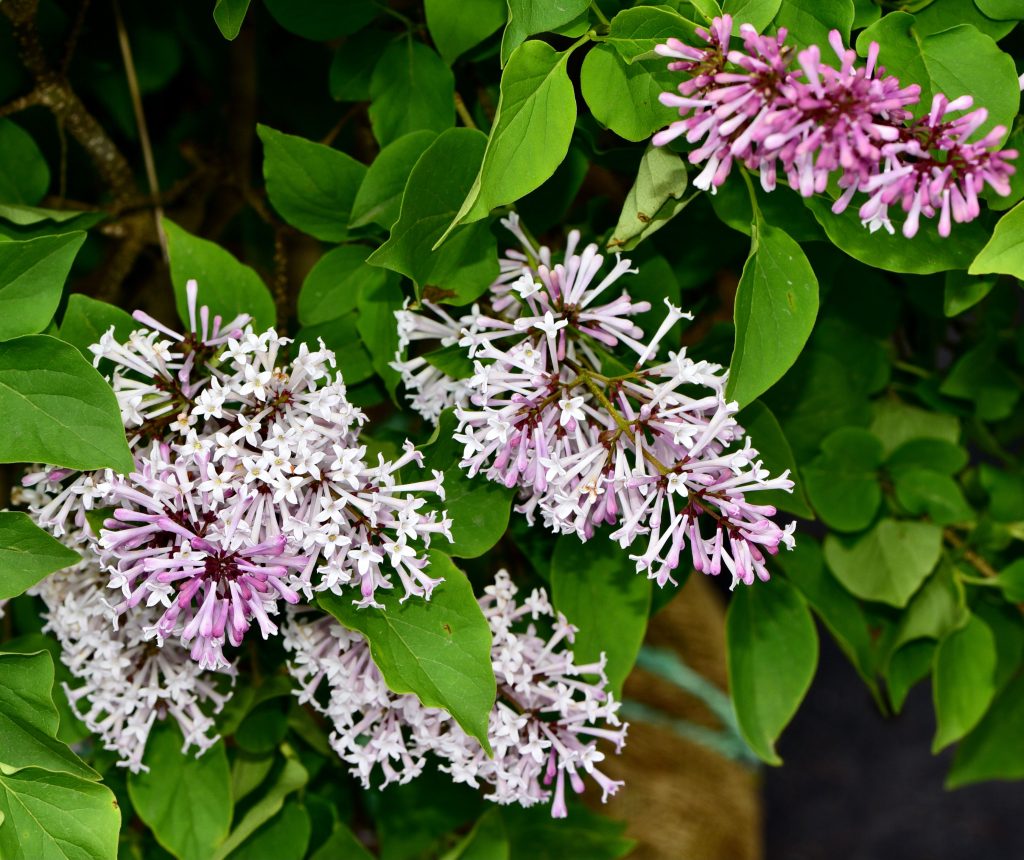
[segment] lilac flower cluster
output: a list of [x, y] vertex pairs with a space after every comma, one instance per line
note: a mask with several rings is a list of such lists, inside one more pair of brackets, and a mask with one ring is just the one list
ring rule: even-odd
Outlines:
[[[604, 775], [598, 767], [605, 754], [598, 749], [598, 740], [612, 741], [618, 753], [625, 741], [626, 728], [617, 717], [619, 705], [605, 690], [604, 662], [578, 666], [566, 646], [572, 642], [574, 627], [552, 609], [544, 590], [535, 590], [523, 602], [516, 602], [517, 590], [506, 572], [500, 571], [479, 602], [493, 634], [491, 660], [498, 682], [498, 699], [490, 715], [488, 735], [495, 753], [492, 758], [442, 710], [423, 706], [415, 696], [391, 693], [371, 659], [366, 640], [329, 619], [299, 610], [289, 612], [282, 640], [292, 655], [291, 670], [299, 685], [296, 695], [328, 718], [332, 726], [331, 745], [367, 787], [378, 768], [385, 784], [408, 782], [420, 774], [430, 753], [456, 782], [491, 786], [490, 799], [502, 804], [516, 803], [527, 806], [550, 801], [552, 817], [566, 817], [566, 783], [577, 793], [584, 791], [584, 776], [599, 784], [603, 801], [623, 784]], [[595, 685], [584, 678], [591, 675], [600, 679]], [[550, 629], [542, 634], [539, 623]]]
[[988, 117], [968, 94], [952, 100], [941, 94], [935, 95], [928, 113], [915, 120], [909, 108], [920, 101], [919, 85], [904, 86], [877, 64], [880, 46], [872, 42], [864, 67], [855, 66], [856, 52], [845, 47], [837, 30], [830, 33], [829, 42], [839, 61], [839, 68], [824, 62], [816, 44], [796, 53], [786, 43], [785, 27], [773, 35], [759, 35], [749, 23], [738, 28], [744, 47], [730, 49], [734, 21], [727, 14], [695, 32], [705, 43], [697, 48], [672, 38], [655, 50], [673, 59], [668, 68], [688, 74], [675, 93], [664, 93], [660, 101], [678, 109], [682, 118], [654, 136], [653, 143], [661, 146], [681, 136], [697, 147], [688, 154], [692, 164], [705, 164], [694, 185], [712, 191], [724, 182], [736, 161], [759, 173], [763, 189], [774, 190], [780, 170], [791, 187], [805, 197], [824, 192], [834, 175], [842, 192], [832, 209], [842, 213], [858, 191], [868, 196], [860, 208], [859, 217], [873, 232], [881, 226], [893, 234], [888, 208], [898, 205], [906, 215], [902, 230], [909, 239], [917, 233], [921, 217], [938, 219], [938, 234], [948, 237], [952, 221], [967, 222], [980, 215], [978, 196], [986, 184], [1003, 196], [1010, 193], [1009, 178], [1016, 170], [1008, 163], [1018, 152], [997, 149], [1007, 130], [998, 125], [976, 141], [969, 140]]
[[[664, 586], [687, 553], [695, 570], [714, 575], [726, 569], [735, 583], [768, 578], [765, 557], [793, 544], [794, 523], [783, 529], [771, 520], [776, 508], [749, 499], [761, 489], [793, 489], [787, 473], [772, 479], [734, 417], [739, 407], [725, 398], [726, 373], [720, 366], [690, 359], [682, 349], [658, 360], [658, 345], [684, 313], [671, 305], [663, 322], [649, 340], [631, 318], [651, 306], [608, 291], [632, 266], [622, 258], [602, 277], [603, 258], [593, 244], [578, 252], [579, 233], [570, 234], [563, 261], [555, 263], [548, 248], [535, 246], [513, 215], [505, 223], [523, 247], [509, 252], [484, 302], [457, 320], [432, 304], [397, 312], [402, 347], [395, 361], [416, 407], [429, 418], [454, 405], [459, 424], [456, 437], [464, 446], [463, 468], [520, 490], [518, 509], [532, 522], [539, 513], [547, 527], [588, 540], [601, 524], [615, 527], [611, 535], [623, 548], [643, 544], [632, 557], [637, 569]], [[473, 360], [474, 374], [455, 385], [421, 357], [404, 358], [403, 347], [423, 338], [461, 346]], [[636, 354], [632, 367], [616, 371], [606, 350], [620, 345]]]

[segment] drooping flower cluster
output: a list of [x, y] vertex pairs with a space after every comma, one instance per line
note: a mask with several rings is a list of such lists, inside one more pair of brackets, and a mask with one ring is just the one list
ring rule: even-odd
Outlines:
[[[145, 633], [159, 644], [178, 639], [202, 668], [226, 668], [225, 645], [237, 646], [254, 623], [265, 638], [278, 632], [273, 619], [282, 601], [293, 604], [317, 591], [354, 591], [361, 606], [377, 605], [376, 592], [400, 584], [405, 597], [428, 598], [436, 582], [426, 572], [426, 548], [435, 534], [450, 538], [450, 523], [444, 514], [428, 509], [427, 494], [443, 499], [442, 475], [402, 482], [398, 471], [422, 460], [410, 443], [398, 459], [370, 458], [358, 436], [365, 416], [348, 402], [343, 381], [332, 369], [335, 355], [323, 347], [311, 352], [304, 343], [290, 362], [280, 360], [289, 341], [270, 330], [257, 335], [244, 317], [225, 325], [202, 308], [196, 315], [196, 286], [189, 284], [190, 334], [179, 335], [139, 312], [135, 317], [146, 325], [120, 344], [109, 331], [93, 349], [98, 364], [105, 359], [115, 364], [111, 380], [135, 454], [135, 471], [125, 477], [108, 472], [73, 475], [63, 470], [44, 470], [26, 478], [38, 496], [31, 509], [38, 522], [74, 545], [88, 544], [109, 577], [109, 594], [119, 616], [129, 616], [143, 606], [159, 611]], [[113, 508], [94, 537], [86, 513]]]
[[[498, 699], [490, 715], [488, 735], [494, 754], [492, 758], [443, 710], [423, 706], [415, 696], [391, 693], [371, 659], [366, 639], [326, 619], [301, 610], [291, 611], [284, 629], [284, 643], [292, 654], [291, 671], [299, 684], [298, 699], [315, 707], [332, 722], [331, 746], [366, 786], [378, 767], [384, 784], [409, 782], [422, 772], [429, 753], [437, 758], [440, 768], [458, 782], [492, 787], [488, 798], [502, 804], [532, 805], [550, 801], [553, 817], [566, 816], [565, 783], [578, 793], [584, 791], [584, 776], [598, 783], [604, 800], [621, 786], [597, 768], [605, 754], [598, 749], [599, 739], [611, 741], [618, 752], [624, 743], [626, 730], [617, 717], [619, 705], [605, 689], [604, 663], [577, 666], [568, 647], [575, 631], [562, 615], [554, 612], [543, 590], [535, 590], [522, 603], [516, 601], [517, 590], [506, 572], [500, 571], [479, 602], [493, 634], [491, 658], [498, 684]], [[596, 685], [584, 679], [591, 675], [599, 677]]]
[[997, 150], [1007, 130], [997, 125], [977, 140], [969, 140], [987, 120], [987, 111], [966, 95], [952, 100], [937, 93], [927, 114], [915, 120], [909, 108], [920, 101], [919, 85], [904, 86], [877, 64], [880, 46], [872, 42], [865, 66], [855, 66], [856, 52], [844, 46], [840, 32], [832, 30], [828, 40], [839, 61], [838, 68], [824, 62], [816, 44], [796, 53], [786, 42], [785, 27], [773, 35], [759, 35], [749, 23], [739, 26], [743, 49], [730, 48], [734, 21], [727, 14], [695, 32], [705, 43], [697, 48], [672, 38], [655, 50], [673, 59], [668, 68], [688, 74], [677, 91], [660, 96], [665, 105], [678, 108], [682, 118], [654, 136], [653, 143], [661, 146], [681, 136], [697, 147], [688, 154], [691, 163], [705, 165], [694, 185], [708, 191], [722, 185], [736, 161], [759, 173], [763, 189], [773, 191], [780, 171], [792, 188], [805, 197], [824, 192], [834, 176], [843, 192], [832, 207], [835, 213], [843, 212], [857, 192], [867, 195], [858, 215], [872, 231], [882, 227], [894, 233], [888, 209], [897, 205], [905, 214], [902, 231], [909, 238], [917, 233], [921, 217], [938, 219], [938, 233], [948, 237], [952, 222], [969, 222], [980, 214], [978, 195], [987, 184], [1001, 195], [1008, 195], [1016, 150]]
[[[709, 575], [728, 571], [734, 584], [768, 578], [765, 557], [792, 543], [793, 524], [783, 529], [771, 520], [776, 508], [749, 500], [758, 490], [793, 488], [787, 473], [771, 479], [735, 418], [738, 406], [725, 398], [726, 373], [720, 366], [690, 359], [682, 349], [659, 360], [658, 346], [683, 313], [670, 305], [661, 327], [648, 339], [630, 318], [651, 306], [609, 290], [632, 266], [622, 258], [601, 278], [603, 259], [593, 244], [577, 253], [578, 233], [570, 235], [563, 262], [554, 263], [549, 248], [535, 246], [512, 215], [504, 224], [518, 237], [523, 250], [510, 252], [483, 303], [457, 321], [432, 305], [397, 313], [406, 340], [434, 337], [460, 345], [473, 360], [474, 374], [459, 386], [450, 385], [432, 365], [428, 373], [418, 359], [395, 359], [416, 405], [428, 417], [454, 405], [459, 424], [456, 437], [464, 446], [463, 468], [520, 490], [519, 509], [532, 521], [539, 514], [548, 528], [588, 539], [605, 523], [623, 548], [645, 543], [632, 557], [637, 569], [664, 586], [687, 553], [694, 568]], [[618, 367], [604, 350], [620, 345], [637, 354], [632, 368]]]

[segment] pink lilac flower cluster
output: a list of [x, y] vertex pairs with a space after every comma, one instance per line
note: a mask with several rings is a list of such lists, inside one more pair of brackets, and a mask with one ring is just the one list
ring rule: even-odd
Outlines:
[[[616, 715], [620, 704], [607, 692], [603, 658], [598, 664], [576, 665], [570, 648], [575, 630], [562, 615], [553, 611], [544, 590], [534, 590], [524, 601], [516, 602], [517, 591], [506, 571], [500, 571], [479, 602], [493, 634], [491, 658], [498, 684], [498, 699], [490, 715], [488, 736], [493, 747], [493, 758], [443, 710], [423, 706], [415, 696], [391, 693], [371, 659], [367, 642], [360, 634], [345, 630], [333, 621], [299, 609], [288, 612], [283, 642], [291, 654], [290, 670], [300, 686], [295, 694], [330, 720], [332, 746], [367, 787], [378, 768], [384, 784], [408, 782], [421, 774], [430, 753], [455, 782], [491, 786], [489, 798], [501, 804], [531, 805], [550, 802], [552, 817], [566, 817], [566, 784], [576, 793], [584, 792], [584, 777], [598, 783], [604, 800], [623, 784], [607, 777], [597, 766], [605, 759], [597, 741], [611, 741], [617, 753], [625, 742], [626, 728]], [[596, 675], [597, 684], [585, 679]]]
[[[793, 544], [794, 522], [784, 529], [771, 520], [776, 508], [752, 501], [759, 490], [793, 489], [787, 473], [771, 478], [735, 417], [738, 407], [724, 396], [727, 374], [720, 366], [690, 359], [683, 348], [659, 359], [657, 348], [683, 313], [670, 305], [664, 321], [649, 339], [630, 317], [651, 307], [610, 289], [633, 268], [622, 258], [602, 277], [603, 258], [593, 244], [578, 251], [579, 233], [570, 234], [563, 261], [554, 263], [550, 249], [533, 245], [514, 215], [504, 222], [523, 246], [505, 257], [501, 273], [482, 302], [457, 320], [432, 304], [397, 312], [403, 342], [432, 338], [462, 346], [473, 361], [474, 374], [454, 387], [438, 370], [399, 354], [395, 362], [416, 405], [428, 418], [453, 405], [459, 423], [455, 438], [465, 446], [461, 464], [471, 476], [481, 472], [494, 481], [519, 489], [519, 509], [532, 523], [538, 514], [548, 528], [587, 540], [604, 524], [622, 547], [636, 547], [635, 568], [663, 586], [686, 557], [696, 570], [714, 575], [727, 570], [734, 585], [768, 578], [765, 557]], [[606, 350], [619, 346], [635, 354], [631, 367], [616, 366]]]
[[[26, 484], [51, 487], [31, 507], [37, 521], [56, 535], [87, 543], [108, 576], [109, 597], [118, 616], [129, 617], [141, 609], [158, 611], [145, 633], [160, 645], [175, 639], [188, 648], [200, 668], [226, 669], [225, 646], [238, 646], [254, 623], [264, 638], [276, 635], [279, 604], [294, 604], [318, 591], [355, 593], [358, 606], [379, 606], [378, 590], [401, 586], [404, 597], [428, 598], [437, 581], [428, 575], [425, 549], [436, 534], [450, 540], [450, 520], [427, 503], [430, 494], [444, 500], [441, 473], [420, 481], [402, 479], [422, 459], [409, 442], [398, 459], [371, 458], [358, 438], [365, 416], [349, 402], [332, 351], [301, 346], [289, 362], [282, 355], [289, 341], [271, 330], [257, 334], [243, 317], [226, 324], [197, 307], [194, 281], [188, 287], [191, 331], [182, 336], [138, 311], [135, 318], [145, 325], [121, 344], [110, 330], [93, 349], [97, 364], [106, 359], [114, 364], [111, 380], [134, 451], [135, 471], [123, 476], [109, 472], [72, 475], [62, 470], [43, 470], [27, 477]], [[94, 537], [86, 515], [90, 510], [114, 508]]]
[[935, 95], [928, 113], [914, 120], [910, 108], [920, 101], [919, 85], [904, 86], [878, 65], [879, 45], [871, 43], [865, 66], [855, 66], [856, 52], [844, 46], [840, 32], [832, 30], [828, 40], [838, 59], [838, 68], [824, 61], [816, 44], [797, 52], [787, 43], [785, 27], [773, 35], [759, 35], [749, 23], [739, 27], [743, 48], [730, 48], [734, 21], [726, 14], [695, 33], [705, 44], [693, 47], [673, 38], [655, 49], [672, 60], [668, 68], [688, 75], [675, 93], [661, 94], [663, 104], [677, 108], [682, 118], [654, 136], [655, 145], [664, 145], [679, 137], [696, 146], [689, 154], [690, 163], [705, 165], [694, 185], [712, 192], [723, 183], [736, 161], [759, 173], [763, 189], [774, 190], [780, 170], [791, 187], [805, 197], [824, 192], [834, 176], [843, 192], [832, 207], [835, 214], [844, 211], [857, 192], [867, 195], [858, 212], [863, 223], [873, 231], [881, 227], [893, 234], [888, 209], [897, 205], [905, 214], [902, 231], [909, 238], [917, 233], [921, 218], [938, 218], [938, 234], [948, 237], [952, 222], [969, 222], [980, 214], [978, 195], [987, 184], [1002, 196], [1008, 195], [1016, 150], [997, 150], [1007, 130], [998, 125], [976, 140], [970, 139], [987, 120], [987, 111], [966, 95], [952, 100], [941, 94]]

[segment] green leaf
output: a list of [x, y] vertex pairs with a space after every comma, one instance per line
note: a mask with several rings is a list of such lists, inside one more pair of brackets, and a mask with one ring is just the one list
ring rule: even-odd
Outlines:
[[398, 347], [398, 337], [395, 312], [403, 307], [404, 297], [397, 278], [385, 272], [385, 277], [377, 281], [365, 283], [359, 293], [358, 303], [359, 313], [357, 328], [363, 344], [370, 352], [373, 369], [383, 381], [392, 399], [400, 380], [400, 374], [390, 366], [396, 355]]
[[324, 241], [339, 242], [347, 237], [349, 217], [355, 196], [367, 168], [347, 154], [325, 145], [280, 132], [261, 124], [256, 127], [264, 149], [263, 171], [268, 195], [273, 206], [288, 223], [300, 230]]
[[430, 601], [414, 597], [402, 603], [396, 589], [377, 596], [385, 608], [356, 608], [349, 598], [325, 593], [318, 598], [321, 605], [344, 625], [366, 635], [373, 659], [389, 688], [395, 693], [414, 693], [425, 706], [446, 709], [465, 731], [477, 739], [490, 754], [487, 734], [488, 718], [496, 696], [496, 684], [490, 660], [491, 632], [466, 577], [444, 553], [432, 548], [428, 553], [428, 575], [445, 580], [434, 589]]
[[980, 251], [970, 264], [968, 271], [970, 275], [997, 274], [1008, 274], [1024, 280], [1024, 203], [1019, 203], [1000, 219], [991, 238]]
[[452, 542], [444, 548], [448, 554], [463, 558], [479, 557], [496, 545], [506, 531], [515, 490], [479, 476], [470, 478], [459, 465], [464, 447], [453, 438], [458, 423], [452, 408], [441, 413], [432, 440], [422, 447], [425, 468], [439, 470], [444, 473], [445, 498], [442, 504], [452, 521]]
[[589, 0], [544, 0], [540, 2], [533, 0], [508, 0], [509, 14], [509, 21], [503, 35], [501, 46], [501, 65], [508, 63], [515, 50], [530, 36], [555, 30], [568, 24], [586, 12], [590, 4]]
[[63, 224], [71, 226], [67, 222], [79, 221], [74, 225], [80, 229], [86, 229], [104, 218], [104, 213], [95, 211], [71, 210], [57, 210], [17, 204], [0, 203], [0, 217], [5, 219], [17, 226], [29, 226], [38, 225], [45, 221], [52, 221], [56, 224]]
[[31, 654], [0, 653], [0, 774], [10, 775], [28, 768], [36, 768], [86, 781], [96, 781], [100, 776], [76, 756], [67, 745], [54, 739], [59, 728], [59, 715], [53, 701], [54, 665], [50, 654], [45, 651]]
[[825, 557], [830, 568], [840, 582], [853, 594], [863, 599], [877, 601], [903, 608], [935, 566], [941, 553], [941, 529], [930, 523], [886, 519], [881, 520], [867, 533], [853, 539], [843, 539], [831, 534], [825, 540]]
[[950, 476], [925, 468], [910, 468], [902, 470], [895, 477], [894, 483], [897, 499], [910, 514], [918, 516], [927, 515], [931, 520], [940, 525], [947, 525], [972, 519], [974, 515], [957, 483]]
[[0, 599], [7, 599], [17, 596], [49, 574], [74, 564], [81, 559], [79, 554], [65, 546], [34, 524], [26, 513], [3, 511], [0, 515]]
[[425, 0], [424, 7], [428, 29], [442, 59], [450, 66], [462, 54], [480, 43], [505, 23], [507, 6], [504, 0]]
[[950, 633], [940, 641], [935, 657], [933, 684], [933, 695], [938, 728], [931, 749], [935, 753], [963, 737], [980, 721], [996, 693], [994, 677], [997, 663], [996, 642], [992, 632], [978, 616], [971, 615], [964, 626]]
[[968, 452], [960, 446], [941, 439], [923, 438], [915, 438], [904, 443], [891, 454], [886, 463], [886, 469], [895, 476], [905, 469], [926, 468], [944, 475], [952, 475], [962, 470], [967, 464], [969, 457]]
[[375, 67], [371, 81], [369, 116], [374, 135], [382, 147], [413, 131], [424, 129], [440, 133], [451, 127], [455, 120], [454, 79], [451, 71], [434, 50], [410, 37], [394, 41], [385, 49]]
[[993, 580], [994, 584], [1001, 588], [1007, 600], [1016, 603], [1024, 602], [1024, 559], [1018, 559], [1001, 570], [997, 578]]
[[430, 130], [420, 130], [401, 137], [383, 149], [369, 167], [359, 188], [352, 206], [351, 224], [353, 228], [375, 223], [389, 230], [399, 216], [403, 193], [409, 176], [415, 164], [438, 135]]
[[327, 41], [356, 32], [371, 21], [381, 10], [375, 2], [344, 3], [325, 2], [321, 0], [264, 0], [265, 6], [277, 22], [288, 31], [313, 41]]
[[15, 773], [0, 772], [0, 857], [38, 860], [115, 860], [118, 855], [118, 837], [121, 815], [113, 793], [104, 785], [61, 773], [55, 773], [35, 768], [28, 768]]
[[683, 209], [692, 198], [682, 199], [687, 187], [687, 174], [685, 164], [677, 154], [666, 148], [655, 147], [651, 144], [646, 151], [641, 161], [637, 177], [626, 198], [615, 229], [607, 243], [609, 250], [630, 251], [642, 241], [658, 230]]
[[911, 240], [906, 239], [899, 230], [900, 224], [895, 206], [890, 212], [896, 232], [891, 235], [883, 230], [873, 233], [862, 225], [854, 205], [839, 215], [832, 214], [830, 200], [821, 196], [804, 198], [804, 203], [812, 212], [832, 243], [852, 257], [873, 267], [899, 273], [927, 274], [968, 267], [988, 238], [988, 231], [979, 221], [956, 225], [955, 241], [940, 237], [933, 221], [923, 221], [921, 228]]
[[193, 752], [182, 753], [182, 737], [176, 726], [164, 725], [150, 735], [144, 759], [148, 772], [133, 773], [128, 776], [128, 793], [139, 817], [152, 831], [158, 843], [181, 860], [208, 860], [227, 835], [231, 822], [233, 807], [229, 767], [223, 742], [218, 742], [196, 759]]
[[0, 341], [23, 335], [38, 333], [49, 324], [58, 305], [72, 264], [86, 236], [83, 231], [19, 241], [0, 242]]
[[368, 249], [362, 245], [347, 245], [333, 249], [320, 258], [307, 275], [298, 296], [297, 307], [298, 317], [301, 324], [307, 326], [330, 321], [349, 313], [356, 308], [360, 295], [365, 292], [371, 292], [386, 280], [387, 275], [380, 268], [367, 265], [365, 261]]
[[374, 856], [368, 850], [358, 839], [346, 825], [339, 823], [335, 823], [335, 829], [325, 843], [311, 856], [310, 860], [338, 860], [342, 858], [346, 860], [374, 860]]
[[544, 42], [530, 41], [519, 47], [508, 62], [501, 79], [499, 103], [479, 172], [457, 214], [439, 241], [444, 241], [459, 224], [480, 220], [495, 208], [515, 201], [537, 188], [554, 173], [567, 154], [576, 118], [576, 105], [574, 89], [567, 72], [567, 61], [573, 51], [558, 52]]
[[435, 251], [431, 250], [451, 221], [472, 185], [486, 146], [485, 136], [477, 130], [455, 128], [441, 134], [422, 155], [409, 175], [398, 220], [392, 227], [390, 238], [367, 259], [369, 263], [391, 269], [407, 276], [416, 283], [418, 297], [426, 296], [435, 301], [450, 299], [457, 304], [471, 302], [485, 291], [499, 272], [495, 239], [486, 223], [459, 228], [444, 246]]
[[442, 860], [510, 860], [510, 847], [500, 809], [492, 808], [478, 819], [469, 833], [457, 844], [440, 859]]
[[984, 107], [989, 115], [974, 137], [980, 137], [997, 125], [1009, 129], [1019, 109], [1020, 92], [1014, 60], [998, 48], [994, 40], [972, 26], [965, 24], [922, 36], [915, 26], [915, 16], [898, 11], [886, 15], [862, 32], [857, 41], [858, 51], [865, 56], [871, 41], [880, 45], [879, 62], [904, 85], [918, 83], [922, 89], [919, 103], [908, 108], [917, 116], [923, 116], [930, 110], [934, 95], [941, 93], [950, 99], [971, 94], [976, 107]]
[[319, 348], [318, 340], [323, 340], [325, 346], [334, 351], [338, 366], [346, 385], [353, 385], [373, 377], [374, 369], [373, 361], [358, 333], [360, 319], [359, 314], [352, 311], [335, 319], [301, 328], [295, 336], [296, 346], [305, 342], [311, 351]]
[[984, 15], [997, 20], [1024, 20], [1024, 9], [1017, 0], [974, 0], [975, 4]]
[[732, 357], [727, 388], [727, 397], [745, 406], [772, 386], [795, 362], [812, 330], [818, 309], [818, 282], [811, 267], [799, 245], [783, 231], [768, 225], [756, 214], [752, 227], [751, 253], [745, 265], [737, 292], [735, 307], [736, 340]]
[[257, 830], [248, 841], [231, 853], [230, 860], [265, 860], [270, 857], [276, 860], [301, 860], [306, 854], [312, 831], [312, 826], [309, 814], [304, 806], [295, 801], [289, 801], [277, 816]]
[[795, 485], [793, 492], [778, 490], [764, 491], [758, 495], [759, 503], [771, 504], [777, 508], [807, 519], [814, 519], [814, 514], [809, 506], [804, 484], [799, 478], [794, 455], [779, 422], [764, 403], [756, 400], [737, 414], [738, 423], [744, 428], [767, 468], [774, 477], [788, 470], [793, 478]]
[[1015, 22], [996, 21], [982, 13], [977, 7], [977, 2], [962, 2], [962, 0], [933, 0], [921, 8], [922, 4], [915, 3], [915, 30], [922, 35], [926, 35], [946, 30], [958, 25], [969, 24], [996, 40], [1000, 40], [1015, 27]]
[[50, 173], [45, 159], [31, 136], [15, 123], [8, 119], [0, 119], [0, 202], [33, 206], [43, 198], [49, 187]]
[[845, 427], [832, 432], [822, 443], [822, 453], [803, 470], [807, 492], [812, 503], [823, 521], [832, 529], [847, 532], [863, 530], [871, 523], [882, 500], [882, 492], [877, 471], [883, 460], [882, 443], [868, 431], [855, 427]]
[[675, 110], [662, 104], [659, 100], [660, 93], [673, 90], [679, 79], [678, 73], [667, 71], [664, 59], [625, 61], [612, 45], [596, 45], [586, 56], [581, 71], [581, 83], [582, 93], [595, 118], [604, 126], [627, 140], [634, 141], [646, 140], [657, 130], [667, 125], [679, 115]]
[[609, 545], [606, 534], [599, 534], [582, 544], [576, 535], [563, 535], [557, 539], [551, 565], [551, 591], [553, 604], [579, 629], [572, 649], [577, 664], [597, 663], [603, 653], [607, 658], [606, 672], [610, 689], [617, 698], [621, 698], [623, 684], [633, 668], [646, 631], [652, 596], [652, 581], [635, 571], [626, 554]]
[[997, 697], [980, 722], [959, 746], [946, 783], [947, 788], [956, 788], [988, 779], [1019, 779], [1024, 777], [1024, 744], [1020, 744], [1020, 733], [1024, 720], [1024, 675], [1018, 675]]
[[946, 272], [944, 284], [944, 312], [947, 317], [957, 316], [972, 307], [985, 298], [997, 282], [997, 278], [971, 277], [966, 272], [958, 271]]
[[753, 751], [766, 763], [778, 765], [782, 762], [775, 750], [775, 741], [792, 718], [810, 686], [818, 661], [818, 637], [811, 613], [802, 595], [782, 579], [774, 578], [769, 581], [739, 588], [730, 601], [726, 621], [727, 651], [730, 688], [741, 732]]
[[749, 23], [760, 33], [770, 24], [780, 10], [783, 0], [724, 0], [722, 7], [724, 13], [732, 16], [734, 23], [734, 31], [739, 32], [739, 26], [745, 23]]
[[505, 806], [500, 810], [510, 847], [510, 860], [617, 860], [630, 854], [637, 843], [624, 835], [626, 824], [591, 811], [581, 804], [573, 807], [569, 817], [563, 820], [553, 819], [545, 805], [538, 804], [528, 808]]
[[213, 17], [221, 33], [227, 40], [232, 41], [238, 36], [250, 4], [250, 0], [217, 0], [213, 13]]
[[[855, 13], [853, 0], [786, 0], [779, 9], [773, 22], [777, 28], [785, 27], [789, 33], [789, 42], [803, 47], [814, 44], [824, 47], [828, 44], [828, 35], [831, 30], [838, 29], [843, 38], [844, 43], [848, 43]], [[737, 19], [736, 24], [742, 23]]]
[[982, 463], [979, 470], [980, 483], [989, 497], [989, 513], [997, 522], [1015, 522], [1021, 520], [1021, 512], [1024, 508], [1024, 479], [1021, 475], [1002, 471], [986, 463]]
[[0, 438], [0, 462], [38, 462], [84, 470], [111, 468], [126, 474], [135, 467], [129, 451], [117, 401], [108, 384], [73, 346], [46, 335], [31, 335], [0, 343], [0, 412], [7, 423], [6, 431]]
[[966, 622], [966, 613], [962, 600], [963, 592], [955, 577], [954, 566], [947, 560], [943, 560], [933, 576], [928, 577], [923, 587], [915, 594], [907, 607], [897, 618], [895, 624], [886, 627], [877, 645], [882, 664], [891, 662], [892, 656], [905, 644], [921, 638], [938, 640]]
[[910, 689], [923, 679], [931, 672], [936, 644], [929, 640], [914, 640], [897, 651], [892, 657], [887, 667], [886, 680], [889, 698], [893, 713], [897, 714], [901, 712]]
[[909, 441], [923, 439], [938, 440], [953, 444], [958, 441], [960, 434], [959, 421], [955, 416], [941, 414], [911, 406], [893, 399], [881, 399], [874, 404], [874, 416], [870, 426], [870, 431], [882, 441], [887, 456]]
[[603, 42], [612, 46], [628, 64], [641, 57], [653, 57], [656, 45], [664, 43], [670, 37], [686, 40], [694, 36], [695, 24], [665, 6], [640, 6], [622, 10], [612, 19], [609, 31]]
[[130, 314], [116, 306], [77, 293], [70, 296], [64, 314], [57, 332], [59, 338], [77, 348], [90, 363], [94, 357], [88, 346], [98, 343], [103, 335], [113, 326], [115, 336], [120, 342], [124, 342], [132, 332], [141, 327]]
[[198, 283], [198, 306], [208, 306], [212, 315], [220, 315], [226, 323], [244, 312], [252, 317], [255, 329], [272, 328], [276, 317], [274, 302], [269, 290], [254, 270], [240, 262], [227, 251], [215, 243], [190, 234], [171, 221], [164, 219], [162, 223], [168, 240], [171, 276], [179, 316], [187, 326], [189, 320], [186, 288], [188, 280], [195, 279]]
[[454, 379], [466, 379], [472, 377], [475, 372], [473, 362], [468, 356], [465, 349], [454, 343], [423, 354], [423, 358], [427, 363], [436, 368], [446, 375]]
[[384, 49], [396, 38], [394, 33], [378, 29], [369, 29], [359, 34], [359, 38], [346, 40], [342, 46], [335, 51], [329, 71], [329, 88], [331, 96], [336, 100], [345, 102], [366, 101], [370, 100], [370, 87], [373, 71]]
[[1020, 397], [1020, 385], [1019, 380], [997, 353], [998, 343], [990, 339], [965, 352], [957, 361], [939, 388], [940, 394], [972, 401], [975, 405], [975, 415], [985, 421], [995, 421], [1005, 419], [1011, 415]]
[[[280, 774], [264, 795], [253, 804], [227, 837], [212, 855], [211, 860], [222, 860], [245, 843], [254, 832], [278, 813], [281, 809], [287, 796], [305, 786], [309, 779], [309, 774], [299, 761], [293, 758], [287, 758]], [[279, 858], [279, 854], [273, 854], [274, 858]], [[250, 856], [252, 850], [247, 844]]]

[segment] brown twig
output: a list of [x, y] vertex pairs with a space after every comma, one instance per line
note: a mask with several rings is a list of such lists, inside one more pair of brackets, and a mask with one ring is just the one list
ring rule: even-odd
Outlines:
[[943, 538], [950, 546], [960, 552], [962, 558], [979, 573], [988, 578], [994, 578], [998, 576], [998, 572], [983, 558], [968, 546], [966, 542], [951, 528], [945, 528], [943, 532]]

